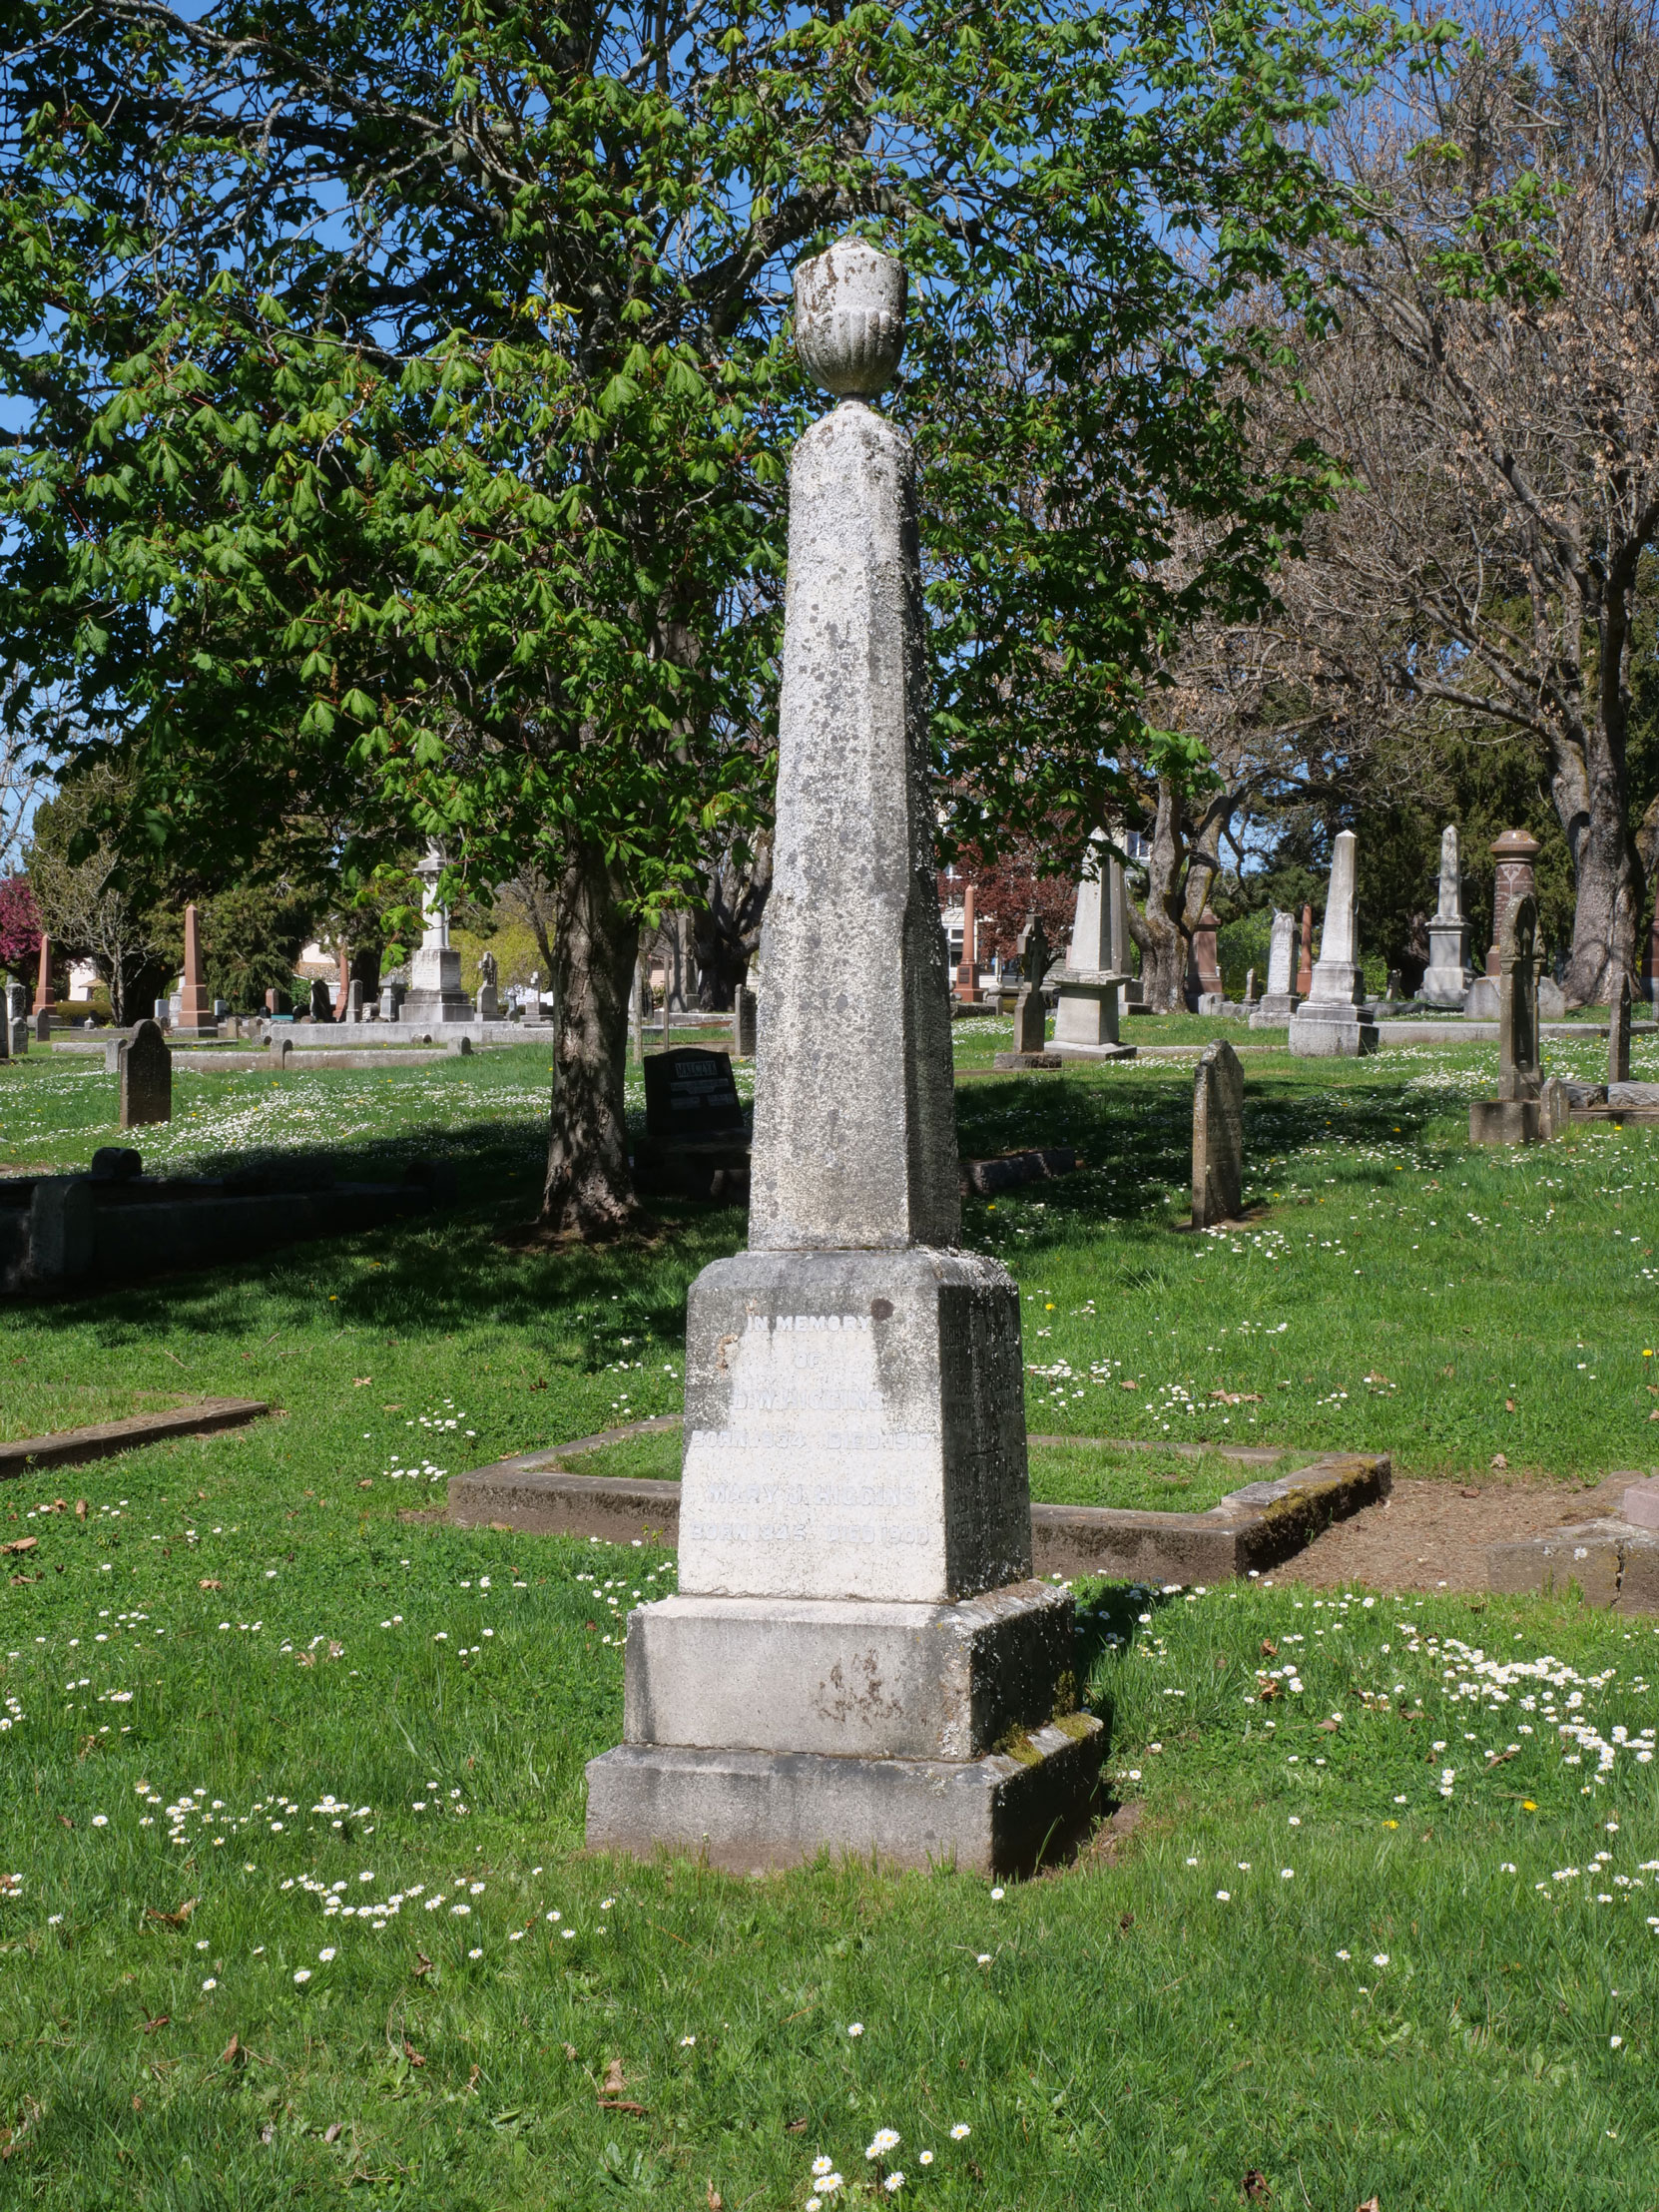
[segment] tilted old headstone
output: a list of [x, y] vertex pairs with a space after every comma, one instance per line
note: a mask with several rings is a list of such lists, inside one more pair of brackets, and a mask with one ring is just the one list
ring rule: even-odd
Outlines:
[[948, 1003], [926, 781], [928, 728], [912, 451], [908, 437], [865, 404], [891, 378], [901, 344], [906, 276], [898, 263], [848, 240], [796, 271], [797, 344], [811, 373], [844, 398], [798, 443], [791, 466], [774, 881], [764, 927], [768, 1027], [760, 1039], [749, 1252], [706, 1268], [689, 1296], [678, 1593], [629, 1616], [624, 1745], [588, 1766], [588, 1845], [647, 1853], [668, 1845], [744, 1871], [838, 1851], [918, 1866], [949, 1860], [982, 1871], [1017, 1863], [1084, 1817], [1098, 1766], [1098, 1726], [1072, 1706], [1073, 1622], [1070, 1594], [1032, 1581], [1018, 1291], [998, 1262], [960, 1251]]
[[1542, 1086], [1537, 1008], [1537, 909], [1534, 894], [1526, 892], [1507, 903], [1500, 946], [1498, 979], [1499, 1063], [1496, 1101], [1476, 1101], [1470, 1106], [1469, 1133], [1471, 1144], [1491, 1145], [1536, 1142], [1545, 1135], [1539, 1105]]
[[1357, 944], [1357, 840], [1354, 831], [1344, 830], [1335, 839], [1320, 955], [1313, 971], [1309, 995], [1291, 1017], [1288, 1046], [1294, 1057], [1357, 1056], [1377, 1051], [1380, 1031], [1368, 1015]]
[[735, 989], [733, 1016], [734, 1052], [739, 1059], [754, 1059], [757, 1048], [757, 1022], [758, 1004], [756, 991], [746, 983], [740, 983]]
[[1013, 1047], [1010, 1052], [994, 1054], [993, 1065], [1002, 1070], [1056, 1069], [1064, 1065], [1060, 1057], [1047, 1049], [1044, 983], [1050, 964], [1050, 953], [1040, 917], [1034, 915], [1018, 940], [1023, 973], [1013, 1008]]
[[1294, 982], [1297, 945], [1297, 922], [1294, 912], [1275, 909], [1272, 922], [1267, 989], [1250, 1016], [1250, 1027], [1255, 1028], [1278, 1027], [1288, 1023], [1298, 1003]]
[[1109, 1059], [1134, 1057], [1135, 1048], [1119, 1043], [1119, 992], [1129, 981], [1124, 947], [1115, 941], [1110, 859], [1103, 831], [1096, 830], [1091, 840], [1091, 856], [1078, 883], [1074, 921], [1066, 962], [1047, 978], [1057, 994], [1052, 1050], [1065, 1057]]
[[1243, 1151], [1243, 1066], [1231, 1043], [1219, 1038], [1207, 1045], [1200, 1058], [1195, 1079], [1192, 1143], [1192, 1228], [1207, 1229], [1217, 1223], [1237, 1219], [1242, 1201]]
[[1461, 911], [1461, 878], [1459, 832], [1455, 825], [1448, 825], [1442, 832], [1436, 910], [1428, 925], [1431, 955], [1417, 995], [1429, 1006], [1462, 1010], [1471, 979], [1468, 951], [1469, 925]]
[[137, 1022], [130, 1036], [122, 1041], [119, 1058], [120, 1105], [119, 1126], [124, 1129], [171, 1121], [172, 1105], [172, 1052], [157, 1022], [147, 1019]]
[[1607, 1076], [1608, 1084], [1630, 1081], [1631, 1023], [1631, 995], [1629, 975], [1621, 969], [1615, 972], [1609, 995], [1609, 1042]]

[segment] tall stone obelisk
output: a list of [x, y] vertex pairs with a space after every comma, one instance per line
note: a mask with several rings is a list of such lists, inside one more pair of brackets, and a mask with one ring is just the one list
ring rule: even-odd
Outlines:
[[1430, 959], [1419, 990], [1420, 997], [1430, 1006], [1462, 1010], [1471, 978], [1468, 954], [1469, 926], [1461, 911], [1461, 882], [1459, 836], [1456, 825], [1448, 825], [1442, 834], [1436, 913], [1429, 923]]
[[1292, 1056], [1361, 1056], [1378, 1050], [1379, 1032], [1366, 1001], [1357, 937], [1357, 838], [1353, 831], [1343, 830], [1335, 838], [1320, 956], [1313, 969], [1309, 995], [1291, 1016], [1288, 1040]]
[[765, 925], [748, 1252], [705, 1269], [689, 1294], [679, 1593], [629, 1616], [623, 1745], [590, 1764], [587, 1839], [595, 1849], [684, 1849], [737, 1869], [790, 1864], [827, 1849], [912, 1864], [1014, 1867], [1086, 1816], [1098, 1768], [1098, 1724], [1071, 1707], [1073, 1620], [1070, 1596], [1032, 1580], [1018, 1291], [999, 1263], [960, 1251], [948, 1004], [926, 782], [927, 704], [912, 453], [908, 437], [867, 404], [892, 376], [903, 343], [904, 268], [858, 241], [842, 241], [796, 271], [797, 345], [806, 367], [841, 403], [805, 433], [793, 456], [774, 880]]

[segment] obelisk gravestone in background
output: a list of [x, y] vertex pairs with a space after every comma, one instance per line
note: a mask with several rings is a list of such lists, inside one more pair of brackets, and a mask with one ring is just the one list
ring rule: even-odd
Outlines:
[[167, 1122], [171, 1119], [172, 1095], [172, 1054], [160, 1026], [152, 1019], [141, 1019], [118, 1047], [118, 1070], [120, 1089], [119, 1126], [124, 1129]]
[[999, 1263], [960, 1252], [948, 1004], [926, 779], [927, 715], [911, 442], [865, 403], [890, 379], [902, 344], [905, 271], [858, 241], [844, 241], [796, 271], [797, 343], [810, 372], [842, 400], [801, 439], [793, 457], [774, 877], [762, 947], [767, 1019], [759, 1032], [749, 1252], [706, 1268], [689, 1295], [679, 1593], [629, 1616], [624, 1745], [589, 1765], [588, 1844], [645, 1853], [669, 1845], [739, 1869], [792, 1863], [827, 1848], [915, 1865], [1011, 1866], [1084, 1817], [1097, 1766], [1097, 1724], [1064, 1708], [1073, 1660], [1070, 1596], [1032, 1581], [1018, 1291]]
[[183, 1037], [218, 1036], [203, 975], [198, 907], [192, 902], [186, 904], [184, 922], [184, 969], [178, 1032]]
[[1442, 834], [1436, 912], [1429, 922], [1430, 958], [1418, 995], [1430, 1006], [1462, 1010], [1471, 978], [1468, 956], [1469, 926], [1462, 913], [1459, 833], [1455, 825], [1448, 825]]
[[1357, 837], [1347, 830], [1336, 835], [1319, 958], [1313, 970], [1309, 995], [1291, 1017], [1288, 1046], [1294, 1057], [1358, 1056], [1377, 1051], [1380, 1032], [1368, 1016], [1358, 949], [1357, 879]]

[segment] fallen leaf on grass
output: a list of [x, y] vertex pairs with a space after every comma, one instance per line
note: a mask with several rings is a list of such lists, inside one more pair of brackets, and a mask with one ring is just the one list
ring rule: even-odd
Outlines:
[[1274, 1657], [1278, 1656], [1278, 1647], [1269, 1639], [1263, 1638], [1260, 1648], [1262, 1656]]
[[407, 2037], [403, 2037], [402, 2046], [404, 2055], [411, 2066], [416, 2068], [424, 2066], [426, 2062], [425, 2056], [417, 2051]]
[[221, 2063], [234, 2065], [246, 2063], [246, 2055], [240, 2043], [240, 2036], [234, 2032], [221, 2056]]
[[417, 1961], [414, 1971], [416, 1979], [431, 1971], [432, 1962], [425, 1954], [417, 1950], [416, 1957]]
[[332, 2144], [337, 2140], [343, 2131], [343, 2123], [335, 2121], [324, 2130], [322, 2138], [325, 2144]]
[[368, 1385], [372, 1381], [372, 1377], [365, 1377], [357, 1379], [353, 1379], [353, 1387], [359, 1387]]
[[182, 1927], [186, 1925], [200, 1901], [199, 1898], [190, 1898], [172, 1913], [161, 1912], [154, 1909], [146, 1909], [146, 1917], [150, 1919], [171, 1927]]
[[1317, 1724], [1318, 1732], [1333, 1734], [1338, 1732], [1340, 1724], [1334, 1717]]
[[87, 1517], [89, 1508], [86, 1498], [79, 1498], [74, 1509], [76, 1519], [84, 1521]]
[[0, 1546], [0, 1553], [15, 1555], [25, 1554], [38, 1548], [38, 1538], [31, 1536], [11, 1540]]
[[1270, 1680], [1261, 1682], [1259, 1677], [1259, 1697], [1261, 1702], [1271, 1702], [1281, 1696], [1281, 1685], [1276, 1681]]
[[1272, 2196], [1272, 2192], [1264, 2174], [1255, 2168], [1247, 2170], [1242, 2183], [1242, 2193], [1247, 2200], [1253, 2202], [1265, 2202]]
[[1378, 2195], [1374, 2193], [1370, 2198], [1356, 2208], [1356, 2212], [1382, 2212]]
[[707, 2192], [706, 2199], [708, 2212], [723, 2212], [723, 2198], [710, 2181], [707, 2185]]
[[474, 2091], [481, 2074], [481, 2067], [476, 2063], [472, 2063], [466, 2085], [467, 2091]]
[[603, 2093], [609, 2095], [619, 2095], [627, 2085], [622, 2064], [619, 2058], [613, 2058], [608, 2064], [603, 2084]]
[[1127, 1390], [1137, 1390], [1138, 1384], [1135, 1381], [1129, 1380], [1122, 1380], [1119, 1384], [1120, 1388]]
[[219, 1590], [223, 1588], [222, 1581], [212, 1578], [202, 1578], [199, 1583], [199, 1587], [204, 1590]]
[[805, 2116], [785, 2123], [785, 2132], [792, 2133], [804, 2133], [809, 2125], [809, 2119]]
[[1507, 1412], [1513, 1413], [1516, 1409], [1514, 1399], [1505, 1397], [1504, 1406]]
[[1497, 1470], [1507, 1469], [1508, 1462], [1504, 1454], [1498, 1453], [1493, 1455], [1490, 1461], [1491, 1468]]
[[170, 2023], [170, 2015], [163, 2014], [145, 2019], [142, 2030], [147, 2034], [155, 2033]]

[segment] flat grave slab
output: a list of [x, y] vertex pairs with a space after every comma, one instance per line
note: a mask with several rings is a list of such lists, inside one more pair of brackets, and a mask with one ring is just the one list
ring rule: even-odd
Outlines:
[[158, 1441], [207, 1434], [242, 1425], [270, 1414], [272, 1407], [267, 1401], [233, 1398], [211, 1398], [189, 1405], [0, 1443], [0, 1479], [12, 1478], [42, 1467], [80, 1465]]

